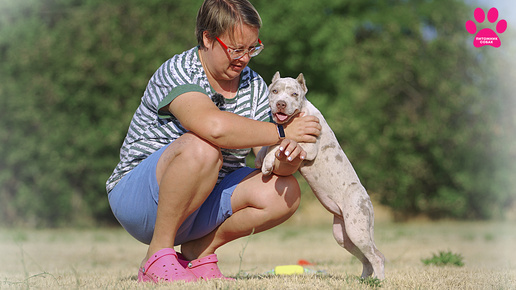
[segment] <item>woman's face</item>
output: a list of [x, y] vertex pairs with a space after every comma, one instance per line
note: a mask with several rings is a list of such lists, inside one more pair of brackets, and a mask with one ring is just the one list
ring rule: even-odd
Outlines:
[[[250, 56], [247, 53], [239, 59], [234, 60], [220, 42], [216, 39], [208, 39], [205, 32], [204, 42], [207, 49], [204, 54], [205, 58], [203, 59], [206, 66], [205, 68], [210, 75], [216, 80], [228, 81], [237, 78], [248, 64], [250, 60]], [[229, 31], [219, 36], [220, 41], [224, 43], [228, 47], [234, 49], [248, 49], [254, 47], [258, 43], [259, 29], [246, 25], [235, 27], [233, 37], [230, 37]]]

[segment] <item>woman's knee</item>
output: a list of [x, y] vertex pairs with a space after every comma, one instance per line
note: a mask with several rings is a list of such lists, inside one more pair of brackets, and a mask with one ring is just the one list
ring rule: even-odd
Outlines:
[[222, 156], [220, 148], [219, 148], [205, 140], [192, 133], [186, 133], [172, 143], [162, 156], [163, 163], [170, 163], [175, 158], [181, 155], [187, 159], [188, 159], [190, 164], [198, 164], [202, 166], [217, 166], [219, 170], [222, 165]]
[[[192, 133], [186, 133], [169, 145], [169, 146], [162, 154], [158, 162], [156, 172], [158, 180], [170, 166], [182, 166], [180, 162], [186, 165], [185, 169], [190, 168], [203, 175], [202, 171], [211, 172], [219, 172], [223, 164], [221, 149]], [[183, 161], [176, 162], [180, 159]]]
[[268, 198], [270, 207], [275, 209], [280, 214], [292, 215], [297, 209], [300, 203], [300, 198], [301, 194], [299, 185], [296, 178], [293, 176], [274, 176], [271, 178], [276, 179], [270, 184], [274, 187], [270, 189], [270, 195]]
[[216, 165], [220, 171], [220, 169], [222, 166], [222, 154], [220, 148], [205, 140], [192, 133], [188, 133], [183, 136], [187, 136], [186, 146], [184, 146], [182, 154], [187, 154], [189, 159], [199, 162], [201, 164], [205, 164], [211, 166]]

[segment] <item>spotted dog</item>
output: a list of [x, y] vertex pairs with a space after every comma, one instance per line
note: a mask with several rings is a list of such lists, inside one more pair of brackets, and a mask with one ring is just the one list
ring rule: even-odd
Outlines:
[[[299, 170], [310, 186], [315, 195], [325, 208], [334, 215], [333, 224], [333, 235], [338, 243], [361, 261], [363, 265], [362, 278], [372, 276], [384, 280], [384, 264], [385, 258], [375, 245], [373, 236], [374, 228], [374, 215], [373, 208], [370, 198], [330, 127], [319, 110], [312, 105], [306, 98], [307, 89], [303, 73], [296, 78], [281, 78], [279, 72], [276, 72], [269, 87], [269, 100], [273, 120], [278, 124], [283, 124], [298, 116], [301, 111], [308, 115], [315, 115], [319, 120], [323, 130], [315, 143], [304, 143], [299, 145], [308, 153]], [[272, 172], [277, 146], [263, 147], [256, 159], [257, 168], [261, 167], [263, 174], [268, 175]]]

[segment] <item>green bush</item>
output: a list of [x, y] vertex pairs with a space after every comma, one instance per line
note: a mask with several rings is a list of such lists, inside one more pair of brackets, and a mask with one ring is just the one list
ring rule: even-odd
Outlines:
[[463, 266], [464, 266], [463, 258], [461, 254], [452, 253], [451, 251], [443, 252], [445, 251], [440, 251], [439, 254], [435, 254], [430, 258], [422, 259], [421, 261], [426, 265], [445, 266], [449, 265], [462, 267]]

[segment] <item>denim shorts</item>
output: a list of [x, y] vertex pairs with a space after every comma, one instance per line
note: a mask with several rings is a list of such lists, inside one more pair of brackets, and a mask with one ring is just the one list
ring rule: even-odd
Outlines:
[[[159, 191], [156, 175], [156, 168], [158, 160], [168, 145], [167, 145], [146, 158], [136, 167], [122, 178], [108, 195], [110, 205], [114, 215], [123, 227], [135, 238], [145, 244], [149, 244], [152, 238], [156, 219]], [[216, 186], [200, 208], [190, 215], [180, 227], [176, 235], [175, 246], [186, 242], [200, 238], [208, 234], [218, 227], [226, 219], [232, 215], [231, 197], [236, 186], [246, 177], [257, 169], [243, 167], [229, 174]]]

